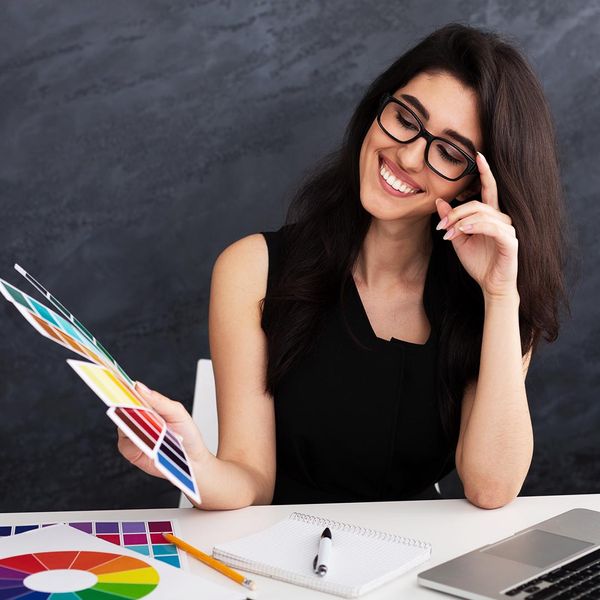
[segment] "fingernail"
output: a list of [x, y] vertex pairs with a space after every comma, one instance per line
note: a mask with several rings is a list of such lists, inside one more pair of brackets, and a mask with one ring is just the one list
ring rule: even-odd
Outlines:
[[451, 228], [451, 229], [447, 231], [445, 235], [443, 236], [443, 240], [446, 240], [451, 239], [454, 234], [454, 228]]
[[136, 381], [136, 387], [142, 392], [147, 394], [151, 393], [151, 390], [146, 386], [142, 383], [138, 381]]
[[484, 155], [480, 152], [477, 152], [478, 155], [486, 162], [487, 162], [487, 160]]
[[448, 223], [448, 218], [446, 217], [444, 217], [438, 224], [436, 227], [436, 230], [439, 230], [445, 228]]

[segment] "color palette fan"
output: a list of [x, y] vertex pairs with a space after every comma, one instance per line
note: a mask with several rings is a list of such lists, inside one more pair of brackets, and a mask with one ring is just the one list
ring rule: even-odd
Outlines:
[[179, 436], [172, 432], [160, 415], [147, 405], [135, 389], [133, 381], [94, 336], [43, 286], [20, 266], [15, 264], [15, 269], [29, 281], [61, 314], [54, 311], [0, 278], [0, 292], [41, 335], [87, 359], [87, 361], [71, 360], [66, 361], [108, 407], [107, 415], [133, 442], [143, 452], [153, 460], [156, 467], [165, 477], [198, 504], [201, 500], [194, 474]]

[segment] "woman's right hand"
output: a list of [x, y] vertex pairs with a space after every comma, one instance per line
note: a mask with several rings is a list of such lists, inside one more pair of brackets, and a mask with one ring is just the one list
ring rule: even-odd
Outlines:
[[[166, 422], [170, 430], [182, 438], [182, 442], [190, 460], [193, 463], [207, 456], [209, 452], [205, 445], [199, 430], [189, 413], [180, 402], [173, 401], [157, 392], [150, 389], [136, 381], [135, 388], [147, 404], [159, 414]], [[120, 452], [128, 461], [148, 474], [158, 477], [164, 478], [163, 474], [155, 467], [154, 461], [139, 449], [118, 427], [118, 448]]]

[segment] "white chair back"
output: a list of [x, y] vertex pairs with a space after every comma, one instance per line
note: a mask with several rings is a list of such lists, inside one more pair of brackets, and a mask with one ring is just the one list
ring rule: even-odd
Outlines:
[[[218, 424], [216, 402], [216, 395], [214, 377], [211, 359], [200, 359], [197, 364], [195, 387], [192, 412], [192, 416], [200, 431], [204, 441], [208, 449], [211, 453], [216, 454], [218, 445]], [[183, 493], [180, 499], [179, 508], [191, 507], [192, 505]]]

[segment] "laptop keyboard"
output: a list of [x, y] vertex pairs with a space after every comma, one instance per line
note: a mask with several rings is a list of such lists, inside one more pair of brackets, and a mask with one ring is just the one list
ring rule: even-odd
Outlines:
[[600, 548], [586, 555], [525, 583], [508, 590], [504, 594], [516, 600], [600, 600]]

